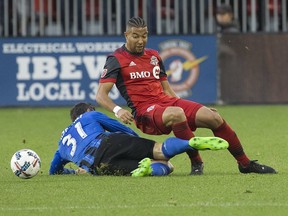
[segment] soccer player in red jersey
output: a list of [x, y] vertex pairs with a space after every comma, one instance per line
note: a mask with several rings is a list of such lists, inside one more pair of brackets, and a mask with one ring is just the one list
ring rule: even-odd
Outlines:
[[[133, 17], [128, 21], [125, 34], [126, 42], [122, 47], [117, 49], [114, 53], [108, 56], [103, 71], [96, 96], [96, 101], [107, 110], [115, 112], [116, 117], [128, 125], [134, 120], [139, 129], [145, 133], [153, 135], [168, 134], [172, 131], [176, 137], [183, 139], [188, 140], [194, 136], [193, 132], [198, 128], [207, 128], [212, 130], [214, 136], [219, 137], [226, 140], [229, 144], [228, 150], [237, 161], [240, 173], [276, 173], [276, 171], [271, 167], [257, 163], [255, 160], [250, 160], [244, 152], [243, 148], [236, 134], [216, 110], [195, 102], [182, 99], [178, 97], [172, 89], [169, 84], [164, 66], [161, 58], [156, 50], [145, 48], [148, 37], [148, 29], [144, 20], [139, 17]], [[199, 175], [203, 174], [203, 163], [198, 151], [186, 151], [191, 161], [191, 175]], [[115, 83], [118, 89], [132, 111], [132, 113], [118, 106], [107, 96]]]

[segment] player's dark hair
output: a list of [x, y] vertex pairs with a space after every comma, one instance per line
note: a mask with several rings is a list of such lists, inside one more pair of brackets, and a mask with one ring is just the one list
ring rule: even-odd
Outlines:
[[85, 113], [89, 109], [90, 111], [95, 110], [95, 107], [89, 103], [86, 103], [82, 102], [80, 103], [79, 103], [73, 106], [73, 107], [70, 111], [70, 117], [72, 121], [73, 122], [74, 122], [76, 118], [80, 116], [81, 114]]
[[129, 19], [126, 26], [126, 30], [127, 30], [133, 27], [140, 28], [142, 28], [147, 27], [147, 26], [143, 18], [139, 17], [133, 17]]

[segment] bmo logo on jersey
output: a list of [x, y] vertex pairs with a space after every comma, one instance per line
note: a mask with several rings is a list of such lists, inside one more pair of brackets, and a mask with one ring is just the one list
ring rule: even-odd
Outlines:
[[[130, 75], [130, 79], [148, 78], [151, 77], [151, 72], [147, 71], [143, 71], [139, 72], [131, 72]], [[152, 71], [152, 76], [156, 78], [157, 79], [161, 78], [159, 76], [160, 72], [160, 68], [159, 66], [155, 66]]]
[[159, 66], [155, 66], [153, 69], [153, 76], [157, 79], [161, 78], [159, 77], [160, 71], [160, 67]]

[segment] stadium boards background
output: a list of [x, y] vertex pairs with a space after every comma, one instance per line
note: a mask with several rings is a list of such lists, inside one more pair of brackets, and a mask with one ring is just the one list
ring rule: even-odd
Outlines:
[[[112, 52], [117, 48], [123, 45], [125, 41], [123, 37], [69, 37], [54, 38], [49, 37], [45, 38], [5, 38], [0, 39], [1, 50], [0, 55], [0, 106], [63, 106], [75, 104], [76, 102], [85, 101], [95, 103], [95, 94], [97, 90], [98, 84], [107, 55]], [[217, 102], [217, 60], [216, 37], [211, 35], [209, 36], [150, 36], [147, 47], [158, 50], [164, 62], [171, 85], [178, 95], [189, 100], [197, 101], [201, 103], [210, 104]], [[109, 96], [118, 104], [121, 105], [126, 104], [115, 87]], [[145, 72], [137, 71], [140, 74]]]
[[[288, 34], [227, 34], [219, 37], [212, 35], [190, 36], [150, 36], [147, 47], [158, 50], [163, 59], [171, 85], [178, 95], [189, 100], [193, 100], [205, 104], [215, 104], [219, 103], [230, 104], [275, 104], [288, 103], [288, 79], [287, 66], [288, 56]], [[95, 95], [104, 64], [106, 56], [124, 43], [124, 37], [97, 37], [49, 38], [0, 38], [1, 49], [0, 54], [0, 106], [69, 106], [80, 101], [88, 101], [95, 104]], [[115, 87], [109, 96], [120, 105], [126, 104]]]

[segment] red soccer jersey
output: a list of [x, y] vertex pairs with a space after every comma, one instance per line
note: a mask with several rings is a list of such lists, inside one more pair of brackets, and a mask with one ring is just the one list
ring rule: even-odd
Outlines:
[[132, 110], [133, 115], [138, 115], [145, 111], [150, 105], [171, 101], [177, 99], [164, 94], [161, 82], [168, 79], [161, 58], [156, 50], [149, 49], [145, 49], [143, 53], [138, 55], [130, 53], [123, 44], [122, 47], [117, 49], [113, 54], [108, 56], [104, 68], [100, 81], [100, 83], [111, 82], [115, 83], [123, 98], [126, 100], [127, 104]]

